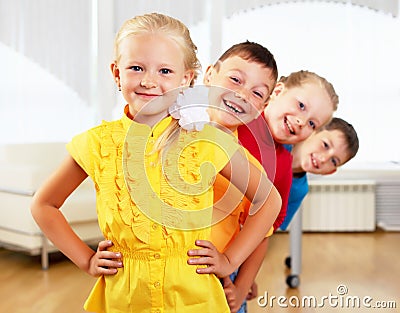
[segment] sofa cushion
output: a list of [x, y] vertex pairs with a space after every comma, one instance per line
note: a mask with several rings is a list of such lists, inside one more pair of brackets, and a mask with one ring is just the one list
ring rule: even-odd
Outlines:
[[0, 189], [18, 192], [25, 194], [33, 193], [56, 168], [67, 155], [67, 151], [65, 147], [65, 143], [30, 143], [26, 144], [6, 144], [0, 145]]
[[0, 145], [0, 161], [4, 161], [11, 165], [19, 165], [23, 164], [28, 165], [43, 166], [55, 168], [59, 163], [68, 153], [65, 147], [66, 143], [62, 142], [45, 142], [43, 143], [24, 143], [4, 144]]
[[[29, 208], [32, 196], [43, 183], [59, 165], [68, 153], [65, 147], [65, 143], [59, 142], [54, 143], [4, 144], [0, 146], [0, 197], [2, 205], [1, 210], [9, 215], [1, 218], [0, 226], [13, 225], [9, 227], [23, 229], [30, 232], [37, 232], [38, 229], [30, 215]], [[66, 201], [61, 209], [70, 223], [79, 222], [97, 220], [95, 193], [95, 189], [91, 180], [87, 178], [72, 194]]]

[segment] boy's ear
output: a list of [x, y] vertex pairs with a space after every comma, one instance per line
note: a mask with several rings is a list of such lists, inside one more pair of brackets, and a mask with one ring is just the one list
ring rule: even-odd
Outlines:
[[203, 84], [208, 86], [209, 84], [210, 86], [211, 79], [214, 71], [214, 67], [213, 65], [209, 65], [206, 70], [205, 75], [204, 73]]

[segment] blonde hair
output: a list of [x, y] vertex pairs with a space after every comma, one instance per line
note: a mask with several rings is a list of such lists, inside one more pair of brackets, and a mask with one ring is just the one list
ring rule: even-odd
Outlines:
[[325, 89], [331, 101], [333, 106], [333, 110], [336, 111], [338, 106], [339, 99], [332, 84], [324, 78], [320, 76], [315, 73], [308, 71], [303, 70], [291, 73], [288, 77], [282, 76], [279, 80], [279, 82], [283, 82], [287, 88], [299, 87], [300, 86], [307, 83], [316, 83]]
[[201, 69], [201, 64], [197, 57], [197, 48], [191, 38], [189, 29], [180, 21], [169, 16], [157, 13], [143, 14], [145, 15], [136, 16], [124, 22], [116, 35], [114, 45], [114, 58], [117, 62], [120, 57], [120, 50], [119, 50], [121, 41], [127, 37], [132, 35], [149, 34], [163, 34], [177, 43], [182, 50], [184, 55], [184, 61], [185, 70], [193, 70], [194, 75], [190, 84], [192, 87]]

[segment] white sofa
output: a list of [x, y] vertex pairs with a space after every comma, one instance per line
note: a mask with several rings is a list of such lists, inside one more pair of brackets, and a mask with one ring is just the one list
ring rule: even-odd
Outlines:
[[[44, 236], [31, 216], [30, 205], [32, 197], [37, 189], [59, 164], [67, 154], [65, 143], [51, 143], [7, 144], [0, 145], [0, 247], [24, 251], [32, 255], [42, 255], [42, 268], [47, 269], [49, 265], [48, 260], [48, 253], [55, 250], [54, 246]], [[102, 235], [98, 227], [95, 203], [95, 193], [93, 184], [88, 177], [74, 192], [64, 204], [62, 210], [72, 227], [83, 240], [89, 244], [96, 245], [98, 241], [102, 239]]]

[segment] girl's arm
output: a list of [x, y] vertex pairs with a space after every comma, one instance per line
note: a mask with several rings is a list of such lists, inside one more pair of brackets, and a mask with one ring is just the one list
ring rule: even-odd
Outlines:
[[200, 256], [197, 258], [190, 258], [187, 263], [195, 265], [208, 265], [208, 267], [196, 269], [198, 273], [214, 273], [220, 277], [224, 277], [230, 274], [241, 265], [263, 240], [268, 231], [272, 226], [280, 210], [281, 204], [281, 199], [279, 194], [276, 189], [268, 179], [265, 173], [249, 162], [247, 158], [239, 151], [232, 156], [230, 164], [229, 162], [220, 173], [234, 184], [252, 203], [249, 211], [255, 213], [248, 216], [244, 225], [239, 233], [223, 254], [219, 253], [211, 243], [203, 240], [195, 242], [197, 245], [203, 247], [203, 249], [191, 250], [188, 251], [189, 256]]
[[[79, 166], [71, 156], [68, 156], [62, 163], [60, 167], [56, 170], [34, 195], [31, 207], [31, 212], [34, 219], [48, 239], [81, 269], [93, 276], [98, 276], [102, 274], [110, 274], [106, 268], [100, 267], [110, 265], [106, 258], [115, 258], [115, 253], [109, 252], [105, 250], [109, 244], [105, 242], [100, 243], [97, 253], [93, 250], [76, 235], [60, 210], [59, 210], [68, 197], [88, 176], [84, 170]], [[115, 267], [112, 271], [114, 273]]]

